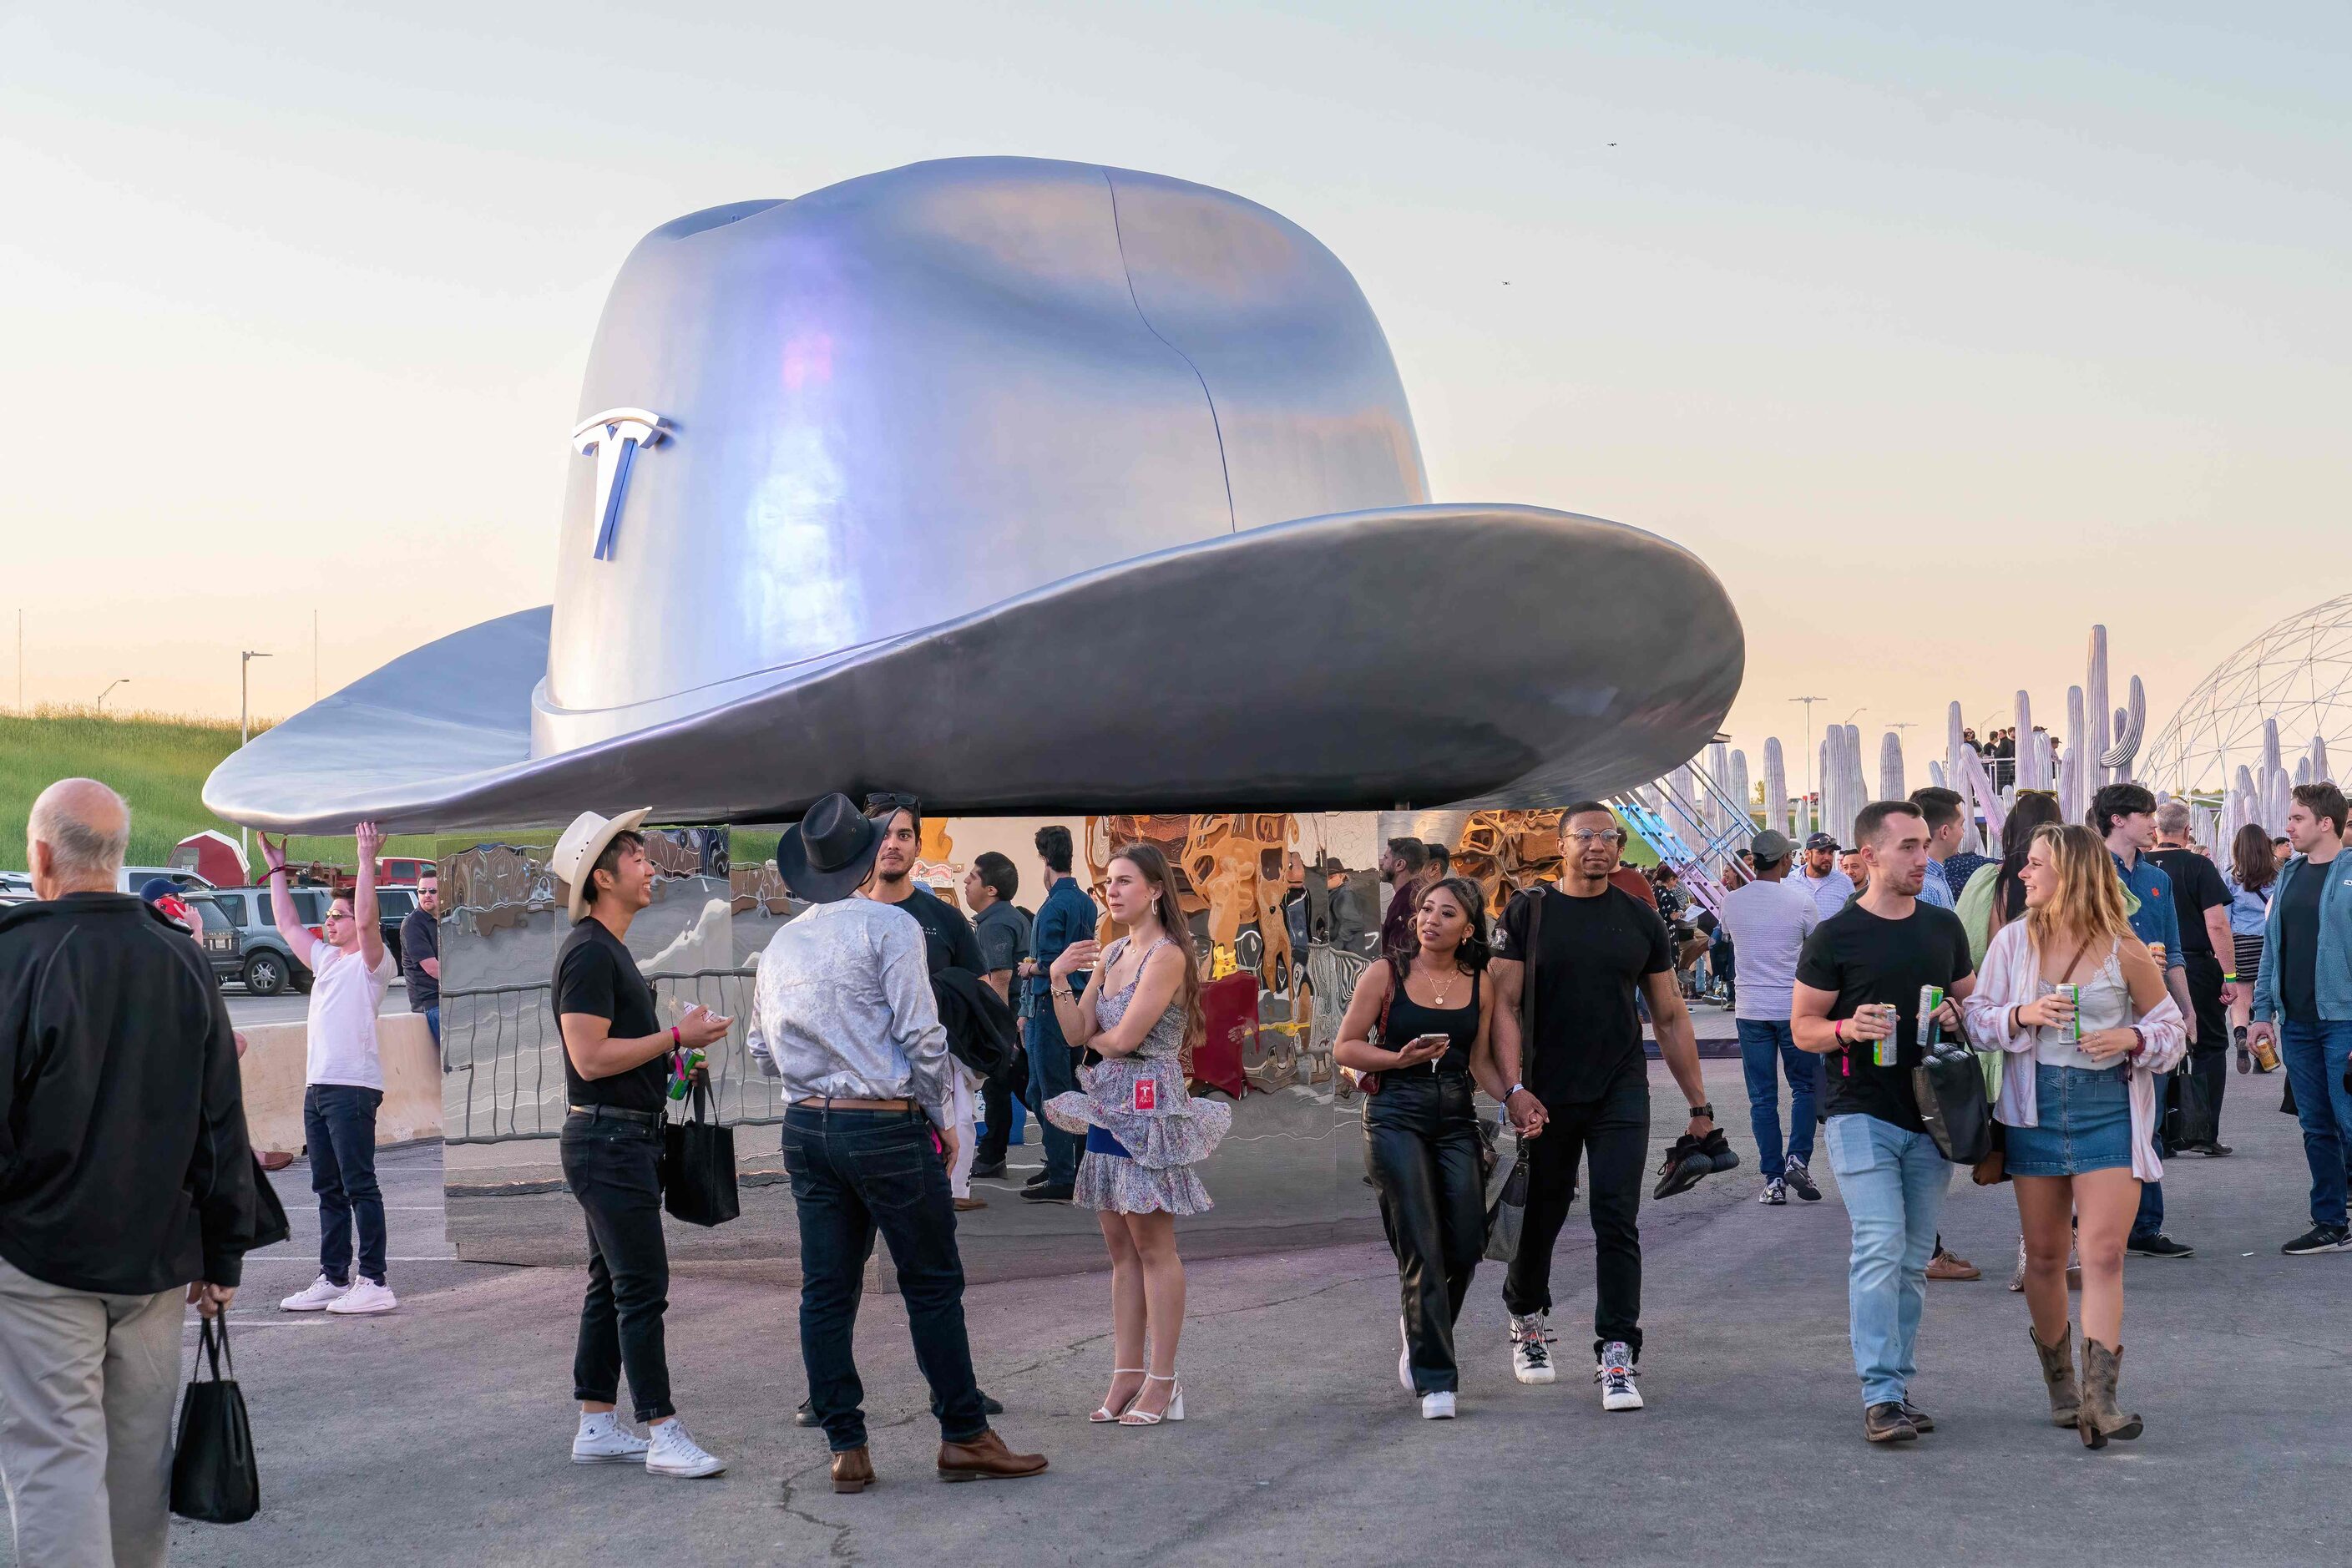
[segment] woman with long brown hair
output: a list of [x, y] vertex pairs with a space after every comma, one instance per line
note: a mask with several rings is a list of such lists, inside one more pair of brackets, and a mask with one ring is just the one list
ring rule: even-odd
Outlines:
[[[2247, 1072], [2256, 1064], [2246, 1040], [2254, 981], [2260, 971], [2270, 897], [2278, 879], [2279, 862], [2266, 828], [2252, 822], [2240, 828], [2232, 841], [2231, 865], [2223, 879], [2231, 898], [2228, 914], [2233, 939], [2233, 973], [2237, 984], [2230, 1014], [2239, 1072]], [[2274, 1050], [2265, 1042], [2262, 1053], [2263, 1072], [2274, 1071], [2279, 1064]]]
[[[1996, 932], [1964, 1011], [1972, 1039], [2011, 1055], [1995, 1114], [2006, 1128], [2006, 1168], [2014, 1184], [2027, 1253], [2025, 1293], [2053, 1424], [2075, 1426], [2087, 1447], [2141, 1434], [2141, 1418], [2119, 1411], [2114, 1400], [2120, 1369], [2124, 1250], [2144, 1182], [2162, 1179], [2154, 1146], [2158, 1075], [2175, 1066], [2186, 1048], [2187, 1025], [2154, 957], [2128, 927], [2122, 886], [2105, 842], [2086, 826], [2050, 825], [2034, 830], [2021, 873], [2026, 914]], [[2066, 1278], [2071, 1219], [2079, 1216], [2084, 1346], [2079, 1386], [2074, 1366]]]
[[1446, 878], [1421, 892], [1409, 944], [1363, 971], [1339, 1027], [1334, 1061], [1367, 1075], [1363, 1115], [1368, 1168], [1399, 1268], [1401, 1307], [1400, 1382], [1420, 1399], [1425, 1419], [1453, 1418], [1459, 1382], [1453, 1331], [1486, 1242], [1483, 1153], [1473, 1082], [1502, 1100], [1509, 1092], [1493, 1057], [1489, 1026], [1494, 995], [1482, 981], [1489, 952], [1485, 898], [1467, 878]]
[[[1109, 1390], [1092, 1421], [1149, 1426], [1185, 1416], [1175, 1359], [1184, 1312], [1185, 1280], [1174, 1235], [1174, 1216], [1207, 1212], [1212, 1202], [1192, 1166], [1210, 1154], [1231, 1125], [1231, 1107], [1189, 1097], [1185, 1065], [1205, 1032], [1196, 956], [1169, 863], [1157, 847], [1139, 843], [1117, 852], [1108, 863], [1104, 891], [1110, 914], [1128, 933], [1104, 949], [1092, 940], [1073, 943], [1051, 964], [1051, 999], [1062, 1033], [1072, 1048], [1089, 1048], [1103, 1059], [1080, 1074], [1081, 1090], [1055, 1096], [1040, 1109], [1054, 1124], [1086, 1138], [1074, 1201], [1096, 1211], [1111, 1262], [1115, 1366]], [[1084, 994], [1072, 993], [1070, 975], [1091, 971]]]

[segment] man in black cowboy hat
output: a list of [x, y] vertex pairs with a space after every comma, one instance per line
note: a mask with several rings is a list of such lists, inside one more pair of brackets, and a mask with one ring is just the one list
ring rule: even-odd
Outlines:
[[855, 896], [873, 876], [884, 830], [837, 793], [821, 799], [778, 843], [776, 865], [793, 895], [815, 906], [778, 931], [761, 960], [754, 1005], [754, 1049], [783, 1084], [787, 1108], [782, 1143], [798, 1214], [803, 1276], [799, 1331], [813, 1412], [828, 1435], [835, 1490], [858, 1493], [875, 1480], [852, 1342], [864, 1266], [877, 1231], [891, 1251], [919, 1364], [929, 1384], [942, 1434], [936, 1471], [945, 1480], [1023, 1478], [1046, 1469], [1044, 1456], [1013, 1454], [990, 1426], [974, 1374], [961, 1307], [963, 1281], [947, 1173], [958, 1136], [950, 1117], [950, 1058], [926, 967], [923, 929], [891, 905]]

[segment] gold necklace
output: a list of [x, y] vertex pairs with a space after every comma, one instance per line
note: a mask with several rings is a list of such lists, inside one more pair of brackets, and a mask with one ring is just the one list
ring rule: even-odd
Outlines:
[[1426, 968], [1423, 973], [1429, 977], [1434, 997], [1433, 1007], [1440, 1009], [1444, 1008], [1454, 983], [1460, 978], [1462, 972], [1457, 964], [1449, 973], [1446, 981], [1443, 987], [1439, 984], [1435, 972]]

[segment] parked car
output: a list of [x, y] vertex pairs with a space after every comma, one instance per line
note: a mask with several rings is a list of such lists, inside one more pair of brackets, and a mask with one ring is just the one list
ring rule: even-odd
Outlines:
[[212, 894], [198, 892], [184, 899], [191, 913], [202, 921], [197, 935], [217, 981], [243, 980], [245, 963], [242, 934]]
[[[240, 977], [250, 993], [265, 996], [279, 994], [290, 984], [296, 991], [308, 993], [311, 983], [310, 971], [289, 951], [273, 921], [268, 889], [249, 887], [213, 890], [207, 895], [233, 925], [240, 940]], [[295, 911], [305, 928], [317, 936], [332, 899], [331, 889], [322, 887], [297, 887], [292, 891]]]
[[172, 880], [178, 885], [184, 894], [210, 889], [215, 885], [194, 869], [160, 866], [124, 866], [119, 873], [118, 891], [135, 893], [149, 880], [159, 877]]
[[380, 929], [385, 945], [396, 965], [401, 960], [400, 928], [406, 916], [416, 909], [416, 889], [413, 887], [378, 887], [377, 895]]

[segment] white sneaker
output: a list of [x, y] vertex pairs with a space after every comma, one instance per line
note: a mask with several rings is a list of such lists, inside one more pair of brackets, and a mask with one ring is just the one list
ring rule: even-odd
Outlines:
[[1456, 1395], [1451, 1392], [1434, 1392], [1423, 1396], [1421, 1403], [1421, 1412], [1423, 1419], [1441, 1420], [1456, 1418]]
[[583, 1414], [572, 1449], [572, 1462], [577, 1465], [638, 1462], [645, 1458], [650, 1447], [648, 1440], [628, 1430], [613, 1413]]
[[1601, 1387], [1603, 1410], [1612, 1412], [1639, 1410], [1644, 1405], [1635, 1383], [1636, 1373], [1630, 1347], [1622, 1342], [1611, 1342], [1604, 1345], [1601, 1360], [1595, 1373], [1595, 1380]]
[[328, 1312], [341, 1315], [372, 1315], [393, 1311], [398, 1305], [396, 1295], [389, 1287], [361, 1278], [357, 1279], [352, 1288], [340, 1295], [324, 1308]]
[[1513, 1344], [1514, 1376], [1522, 1384], [1539, 1384], [1553, 1383], [1555, 1376], [1547, 1342], [1549, 1337], [1545, 1321], [1548, 1314], [1539, 1313], [1523, 1317], [1515, 1315], [1510, 1318], [1510, 1333]]
[[292, 1312], [320, 1311], [324, 1310], [347, 1292], [349, 1287], [338, 1285], [321, 1274], [308, 1288], [280, 1300], [280, 1310]]
[[1787, 1203], [1787, 1185], [1782, 1178], [1771, 1178], [1767, 1180], [1758, 1196], [1759, 1205], [1769, 1206], [1782, 1206]]
[[645, 1463], [647, 1473], [686, 1479], [699, 1479], [724, 1472], [726, 1462], [700, 1448], [690, 1436], [680, 1419], [673, 1418], [648, 1428], [649, 1445], [646, 1452]]
[[1414, 1393], [1414, 1384], [1412, 1373], [1410, 1343], [1406, 1332], [1404, 1319], [1400, 1315], [1400, 1332], [1403, 1346], [1401, 1352], [1398, 1366], [1399, 1381], [1407, 1393]]

